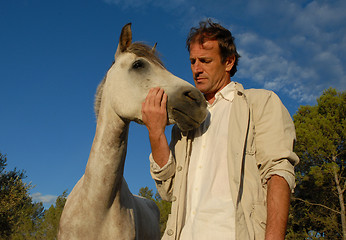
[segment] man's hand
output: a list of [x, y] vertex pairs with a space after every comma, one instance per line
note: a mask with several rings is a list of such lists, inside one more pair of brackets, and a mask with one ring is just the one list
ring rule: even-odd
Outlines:
[[167, 95], [165, 94], [163, 89], [157, 87], [150, 89], [148, 94], [145, 100], [142, 104], [142, 120], [148, 130], [152, 153], [153, 158], [158, 165], [162, 167], [167, 163], [169, 156], [170, 151], [167, 140], [165, 134], [165, 128], [167, 124], [167, 112], [166, 107], [167, 99]]
[[157, 87], [150, 89], [148, 94], [145, 100], [142, 104], [142, 120], [146, 127], [148, 128], [149, 134], [153, 134], [156, 135], [161, 134], [164, 130], [167, 124], [167, 116], [166, 107], [167, 99], [167, 95], [165, 94], [163, 89]]

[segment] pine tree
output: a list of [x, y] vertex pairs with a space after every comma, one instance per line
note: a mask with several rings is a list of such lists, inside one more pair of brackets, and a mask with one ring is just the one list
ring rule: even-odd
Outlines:
[[29, 194], [29, 190], [33, 187], [31, 185], [23, 182], [23, 179], [26, 177], [24, 171], [19, 171], [15, 169], [11, 171], [6, 171], [5, 169], [7, 165], [7, 156], [0, 153], [0, 239], [8, 239], [15, 240], [26, 239], [24, 240], [36, 239], [35, 235], [40, 224], [43, 214], [43, 208], [42, 203], [32, 203], [32, 199]]
[[291, 224], [289, 227], [289, 239], [295, 239], [291, 236], [298, 236], [309, 237], [309, 239], [314, 239], [313, 235], [318, 235], [319, 239], [346, 239], [345, 193], [346, 185], [345, 159], [346, 111], [346, 92], [339, 92], [332, 88], [324, 91], [320, 98], [317, 99], [317, 105], [313, 106], [301, 106], [296, 114], [293, 116], [297, 134], [297, 140], [295, 151], [300, 158], [300, 162], [296, 168], [296, 172], [297, 186], [293, 197], [292, 210], [290, 216]]
[[149, 187], [143, 187], [139, 190], [139, 194], [138, 195], [154, 201], [158, 207], [160, 211], [160, 232], [162, 237], [166, 228], [166, 224], [171, 210], [171, 203], [166, 201], [162, 200], [158, 193], [155, 194], [155, 196], [154, 198], [153, 190], [148, 188]]

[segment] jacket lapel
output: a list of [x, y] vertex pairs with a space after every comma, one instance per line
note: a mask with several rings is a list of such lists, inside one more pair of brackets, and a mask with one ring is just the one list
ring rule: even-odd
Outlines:
[[229, 125], [229, 132], [230, 134], [228, 142], [228, 165], [230, 181], [230, 185], [233, 201], [236, 208], [237, 208], [241, 198], [242, 197], [244, 169], [244, 165], [246, 146], [248, 127], [249, 129], [249, 108], [248, 103], [244, 94], [244, 90], [241, 84], [237, 83], [235, 88], [237, 89], [231, 110]]

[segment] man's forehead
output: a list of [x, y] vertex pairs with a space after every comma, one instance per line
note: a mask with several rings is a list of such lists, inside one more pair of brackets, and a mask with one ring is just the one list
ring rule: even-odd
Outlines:
[[218, 41], [216, 40], [210, 40], [206, 39], [202, 44], [198, 41], [191, 42], [190, 47], [191, 49], [194, 45], [195, 48], [195, 46], [199, 46], [199, 48], [203, 49], [210, 50], [214, 48], [218, 48]]
[[199, 57], [206, 57], [217, 54], [217, 55], [219, 54], [219, 50], [218, 41], [216, 40], [210, 40], [206, 41], [202, 44], [198, 42], [195, 42], [191, 43], [190, 48], [190, 58]]

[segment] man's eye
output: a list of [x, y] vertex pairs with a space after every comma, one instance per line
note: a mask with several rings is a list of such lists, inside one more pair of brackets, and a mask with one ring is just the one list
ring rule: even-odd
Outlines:
[[144, 65], [143, 61], [139, 60], [135, 61], [132, 65], [132, 68], [135, 69], [143, 68], [144, 66]]
[[191, 64], [195, 64], [196, 60], [194, 59], [190, 59]]

